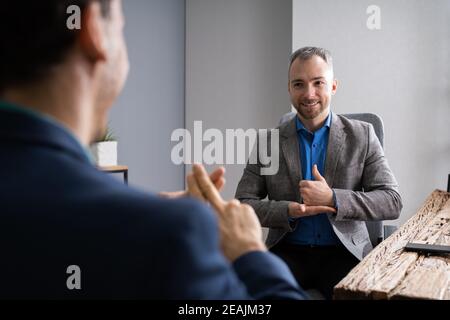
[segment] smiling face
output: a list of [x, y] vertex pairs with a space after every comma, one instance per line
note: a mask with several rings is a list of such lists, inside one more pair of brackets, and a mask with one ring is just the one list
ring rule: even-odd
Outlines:
[[302, 60], [298, 58], [292, 63], [289, 73], [289, 92], [292, 104], [295, 107], [302, 122], [314, 121], [315, 123], [324, 121], [328, 115], [331, 101], [331, 97], [336, 91], [338, 82], [334, 79], [333, 70], [321, 57], [315, 55], [307, 60]]

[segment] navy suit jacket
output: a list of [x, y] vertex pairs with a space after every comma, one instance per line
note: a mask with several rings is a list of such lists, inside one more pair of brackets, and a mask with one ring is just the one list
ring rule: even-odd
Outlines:
[[[77, 141], [60, 126], [34, 116], [9, 110], [0, 110], [0, 298], [114, 298], [191, 299], [304, 298], [304, 294], [283, 262], [269, 252], [251, 252], [231, 264], [225, 259], [220, 250], [217, 223], [214, 214], [204, 205], [192, 199], [168, 200], [138, 191], [99, 171], [92, 165]], [[66, 271], [72, 264], [80, 267], [81, 290], [69, 290], [65, 282], [72, 275]]]

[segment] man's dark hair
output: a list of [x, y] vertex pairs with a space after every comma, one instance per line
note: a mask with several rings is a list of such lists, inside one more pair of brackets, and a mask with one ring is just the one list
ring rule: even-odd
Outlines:
[[69, 48], [74, 44], [78, 30], [70, 30], [67, 26], [67, 19], [71, 16], [67, 12], [67, 8], [72, 5], [79, 6], [82, 14], [88, 4], [93, 1], [100, 1], [103, 16], [108, 16], [110, 8], [110, 0], [30, 0], [26, 1], [12, 0], [5, 4], [0, 5], [0, 39], [1, 43], [0, 54], [0, 93], [7, 87], [28, 84], [45, 76], [50, 67], [61, 62], [64, 58]]

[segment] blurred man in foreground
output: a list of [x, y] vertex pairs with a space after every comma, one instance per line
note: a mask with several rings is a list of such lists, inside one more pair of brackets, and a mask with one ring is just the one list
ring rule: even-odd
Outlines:
[[[109, 108], [122, 89], [128, 70], [128, 59], [123, 33], [124, 21], [120, 0], [48, 0], [23, 3], [13, 1], [1, 7], [0, 35], [2, 42], [0, 53], [0, 215], [0, 235], [2, 251], [0, 298], [128, 298], [195, 299], [304, 298], [303, 294], [285, 264], [278, 258], [268, 252], [261, 239], [260, 226], [252, 208], [236, 201], [224, 202], [216, 190], [223, 184], [223, 169], [218, 169], [209, 178], [202, 166], [194, 166], [194, 173], [188, 176], [189, 195], [211, 202], [216, 214], [196, 200], [189, 199], [167, 200], [132, 189], [98, 171], [91, 163], [85, 151], [87, 146], [104, 132]], [[69, 30], [66, 26], [68, 5], [77, 5], [81, 10], [81, 30]]]

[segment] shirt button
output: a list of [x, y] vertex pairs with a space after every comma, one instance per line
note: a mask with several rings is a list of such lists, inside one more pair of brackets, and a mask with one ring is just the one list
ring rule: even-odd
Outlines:
[[316, 144], [313, 144], [313, 148], [316, 148]]

